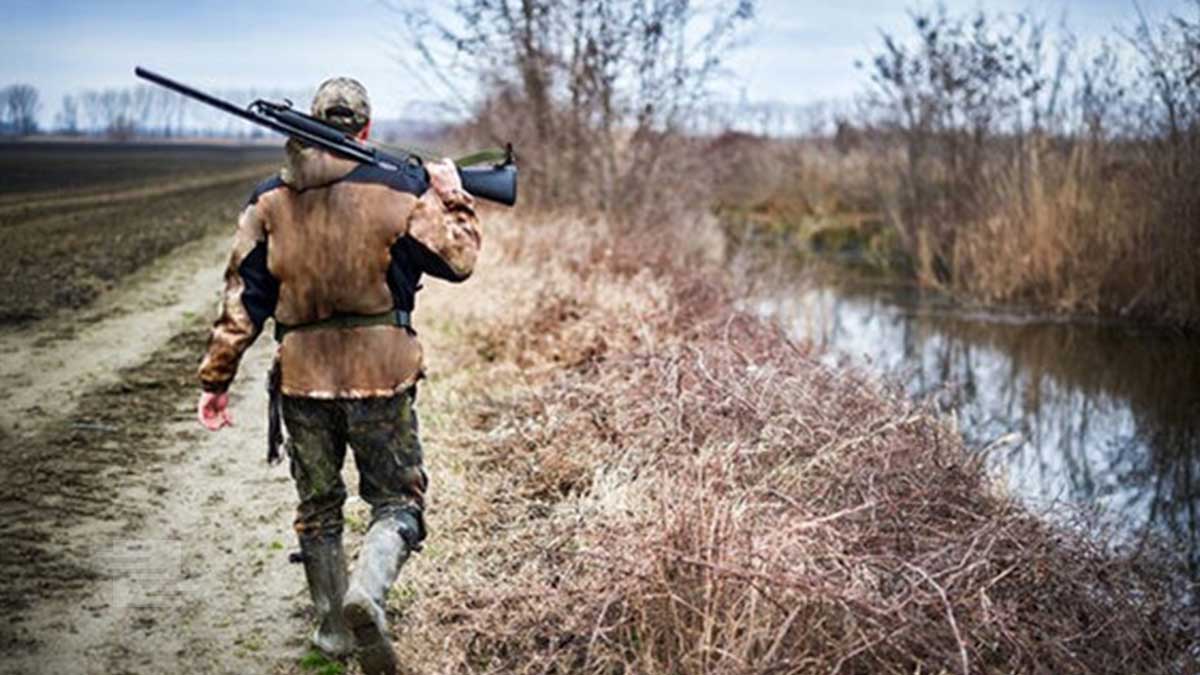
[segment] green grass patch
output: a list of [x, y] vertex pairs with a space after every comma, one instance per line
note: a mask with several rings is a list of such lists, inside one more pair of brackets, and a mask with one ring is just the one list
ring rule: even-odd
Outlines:
[[330, 660], [323, 654], [315, 650], [311, 650], [299, 659], [299, 665], [304, 671], [312, 673], [316, 675], [343, 675], [346, 671], [345, 665], [337, 661]]

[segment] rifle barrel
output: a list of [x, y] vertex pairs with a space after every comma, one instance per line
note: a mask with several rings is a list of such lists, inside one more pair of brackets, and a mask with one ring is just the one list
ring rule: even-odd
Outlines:
[[155, 83], [159, 85], [223, 110], [229, 113], [243, 117], [248, 114], [246, 110], [181, 83], [139, 66], [134, 68], [137, 76]]
[[139, 66], [134, 68], [137, 76], [186, 96], [194, 99], [251, 122], [270, 127], [281, 133], [286, 133], [285, 130], [273, 124], [268, 120], [256, 115], [245, 109], [195, 89], [184, 84]]
[[189, 86], [139, 66], [134, 68], [137, 76], [255, 124], [266, 127], [283, 135], [291, 137], [297, 136], [359, 161], [371, 161], [360, 153], [356, 154], [349, 149], [337, 147], [326, 139], [320, 139], [306, 129], [296, 129], [280, 123], [274, 119], [254, 112], [200, 91]]

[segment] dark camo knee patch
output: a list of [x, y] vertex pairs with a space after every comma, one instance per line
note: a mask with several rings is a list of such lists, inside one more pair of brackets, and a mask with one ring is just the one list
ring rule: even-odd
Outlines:
[[413, 393], [409, 391], [391, 398], [354, 402], [355, 409], [347, 411], [350, 443], [360, 470], [360, 494], [375, 510], [387, 506], [403, 507], [418, 514], [423, 511], [428, 478], [424, 470], [417, 414], [413, 406]]
[[346, 489], [341, 474], [345, 451], [345, 442], [332, 402], [307, 399], [284, 399], [284, 417], [288, 432], [287, 447], [292, 475], [299, 499], [294, 527], [300, 535], [334, 534], [340, 533], [343, 525], [342, 507], [346, 498]]

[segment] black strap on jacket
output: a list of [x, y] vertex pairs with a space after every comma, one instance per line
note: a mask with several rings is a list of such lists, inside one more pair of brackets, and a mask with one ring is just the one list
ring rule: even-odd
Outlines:
[[341, 329], [372, 326], [387, 325], [401, 327], [412, 330], [411, 313], [405, 310], [396, 309], [391, 311], [372, 315], [337, 315], [304, 324], [288, 325], [275, 321], [275, 340], [280, 343], [286, 335], [293, 332], [326, 329]]

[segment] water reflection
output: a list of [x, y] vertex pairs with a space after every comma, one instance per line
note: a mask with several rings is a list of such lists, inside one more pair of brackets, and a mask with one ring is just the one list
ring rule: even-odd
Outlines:
[[1192, 579], [1200, 579], [1200, 379], [1200, 355], [1196, 341], [1167, 333], [1096, 324], [1041, 321], [960, 310], [943, 301], [924, 299], [906, 290], [838, 284], [777, 294], [757, 302], [760, 313], [778, 317], [797, 334], [829, 348], [830, 358], [865, 358], [873, 368], [900, 380], [912, 395], [932, 398], [956, 415], [967, 442], [976, 448], [989, 447], [990, 458], [1007, 466], [1008, 486], [1036, 507], [1049, 509], [1064, 501], [1095, 506], [1118, 519], [1127, 532], [1136, 536], [1150, 529], [1163, 532], [1186, 553]]

